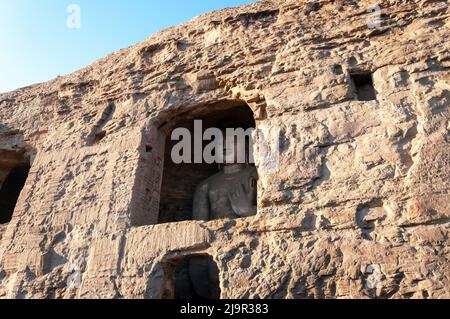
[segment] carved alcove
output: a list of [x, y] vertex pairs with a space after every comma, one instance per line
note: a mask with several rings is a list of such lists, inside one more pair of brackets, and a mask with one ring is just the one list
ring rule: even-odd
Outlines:
[[8, 224], [11, 220], [19, 197], [22, 190], [25, 185], [30, 169], [30, 157], [27, 155], [25, 150], [12, 151], [12, 150], [0, 150], [0, 225]]
[[150, 299], [167, 299], [190, 300], [217, 300], [221, 298], [220, 277], [220, 272], [218, 267], [212, 256], [206, 255], [189, 255], [183, 257], [175, 258], [161, 263], [157, 265], [150, 276], [147, 287], [145, 298]]
[[[202, 120], [202, 133], [210, 127], [219, 128], [228, 123], [228, 128], [241, 128], [245, 130], [256, 127], [253, 111], [245, 102], [232, 100], [193, 108], [166, 118], [154, 121], [145, 131], [141, 149], [141, 156], [138, 167], [133, 192], [133, 196], [131, 208], [131, 222], [133, 226], [138, 226], [192, 220], [193, 208], [193, 198], [196, 187], [203, 181], [218, 172], [222, 168], [216, 163], [210, 164], [204, 163], [194, 163], [194, 151], [195, 143], [192, 143], [192, 163], [174, 163], [171, 155], [173, 146], [180, 141], [171, 141], [172, 133], [175, 129], [184, 128], [190, 131], [194, 138], [194, 121]], [[211, 142], [212, 141], [203, 141], [202, 149]]]
[[374, 86], [372, 73], [368, 72], [355, 72], [350, 74], [351, 79], [355, 92], [355, 98], [360, 101], [371, 101], [377, 99], [377, 95], [376, 90]]

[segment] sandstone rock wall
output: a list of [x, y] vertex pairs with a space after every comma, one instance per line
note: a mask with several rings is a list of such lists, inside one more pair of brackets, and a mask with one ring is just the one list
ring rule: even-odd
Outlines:
[[[161, 32], [136, 45], [113, 54], [74, 74], [0, 95], [0, 154], [22, 154], [31, 160], [31, 170], [10, 224], [0, 226], [0, 298], [161, 298], [166, 263], [190, 254], [210, 254], [219, 266], [222, 298], [449, 298], [450, 132], [450, 18], [447, 0], [380, 0], [383, 21], [380, 28], [368, 28], [370, 1], [290, 1], [272, 0], [207, 14], [185, 24]], [[162, 144], [157, 128], [181, 113], [236, 99], [246, 103], [253, 109], [258, 126], [281, 128], [279, 171], [260, 175], [257, 217], [234, 220], [156, 224]], [[371, 101], [358, 101], [351, 73], [371, 72], [378, 99]], [[81, 285], [68, 287], [67, 282], [79, 270]]]

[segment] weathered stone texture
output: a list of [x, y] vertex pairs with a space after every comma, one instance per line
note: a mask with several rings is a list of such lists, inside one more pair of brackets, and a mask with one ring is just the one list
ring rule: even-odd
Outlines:
[[[136, 45], [113, 54], [75, 73], [47, 82], [0, 95], [0, 150], [22, 150], [31, 157], [32, 167], [11, 222], [0, 227], [0, 298], [134, 298], [157, 297], [164, 280], [161, 270], [166, 261], [189, 254], [211, 254], [219, 265], [222, 298], [449, 298], [450, 134], [450, 18], [447, 0], [381, 0], [383, 22], [379, 30], [367, 27], [369, 1], [301, 1], [271, 0], [203, 15], [185, 24], [161, 32]], [[145, 152], [149, 142], [158, 151], [161, 142], [154, 130], [178, 114], [223, 101], [240, 99], [253, 109], [258, 125], [281, 128], [279, 172], [260, 175], [259, 211], [256, 217], [228, 221], [186, 222], [156, 225], [157, 216], [145, 214], [158, 208], [158, 179], [151, 171], [163, 160]], [[357, 101], [350, 74], [363, 71], [372, 72], [378, 100]], [[81, 272], [81, 288], [68, 288], [66, 283], [75, 265]], [[381, 278], [375, 288], [369, 288], [367, 282], [376, 270]]]

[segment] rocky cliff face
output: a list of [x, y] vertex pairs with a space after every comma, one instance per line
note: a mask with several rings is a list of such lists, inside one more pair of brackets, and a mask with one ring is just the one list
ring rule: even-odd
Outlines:
[[[447, 0], [380, 0], [380, 16], [370, 1], [298, 1], [272, 0], [207, 14], [185, 24], [161, 32], [136, 45], [113, 54], [75, 73], [0, 96], [0, 184], [5, 184], [12, 167], [28, 162], [31, 168], [10, 221], [0, 226], [0, 298], [163, 298], [171, 295], [174, 265], [185, 256], [210, 255], [219, 267], [221, 298], [449, 298], [450, 130], [450, 19]], [[157, 223], [164, 167], [164, 126], [183, 114], [218, 112], [226, 104], [241, 103], [251, 107], [258, 127], [279, 128], [279, 170], [261, 170], [259, 161], [258, 215], [247, 218], [206, 222], [188, 221]]]

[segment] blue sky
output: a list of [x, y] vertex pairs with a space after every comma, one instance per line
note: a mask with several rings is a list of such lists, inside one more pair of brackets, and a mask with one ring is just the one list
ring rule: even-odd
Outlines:
[[[77, 70], [114, 51], [134, 44], [145, 39], [155, 32], [186, 21], [202, 13], [252, 2], [252, 0], [91, 0], [0, 0], [0, 92], [4, 92], [35, 83], [49, 80], [59, 75], [67, 74]], [[71, 29], [66, 26], [69, 15], [66, 10], [70, 4], [77, 4], [81, 10], [80, 15], [81, 29]]]

